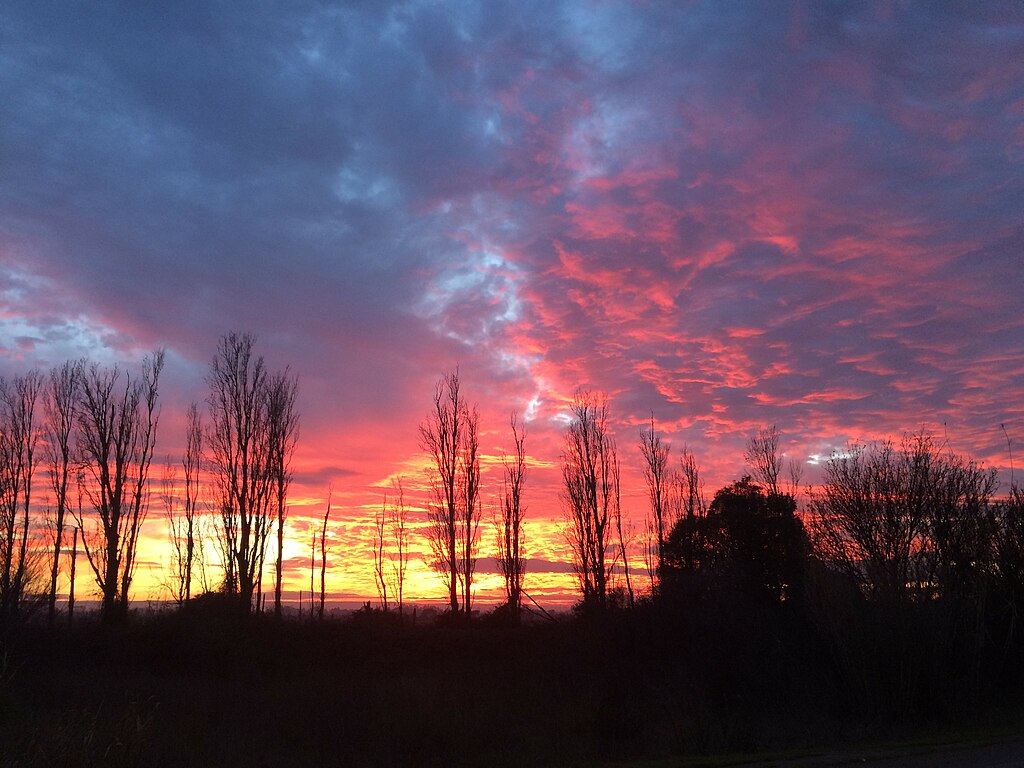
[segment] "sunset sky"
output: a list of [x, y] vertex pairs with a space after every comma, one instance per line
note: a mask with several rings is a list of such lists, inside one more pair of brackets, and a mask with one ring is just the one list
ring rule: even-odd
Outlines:
[[[309, 525], [334, 485], [329, 590], [344, 599], [374, 596], [367, 535], [384, 487], [402, 473], [419, 522], [426, 484], [417, 432], [440, 374], [459, 365], [465, 392], [481, 411], [489, 519], [498, 489], [497, 457], [511, 446], [508, 416], [515, 411], [527, 424], [528, 591], [553, 600], [571, 587], [561, 535], [558, 464], [567, 403], [578, 386], [607, 392], [623, 464], [627, 508], [639, 531], [645, 510], [637, 428], [653, 414], [674, 447], [690, 446], [705, 470], [708, 494], [743, 474], [742, 446], [757, 427], [778, 424], [786, 455], [804, 464], [809, 484], [820, 477], [820, 462], [847, 443], [925, 429], [999, 469], [1004, 490], [1011, 476], [1004, 425], [1024, 479], [1024, 10], [1020, 3], [511, 2], [501, 3], [3, 3], [0, 22], [0, 376], [81, 357], [134, 367], [154, 347], [168, 349], [157, 456], [181, 454], [186, 404], [205, 399], [204, 377], [219, 335], [252, 330], [270, 367], [289, 365], [300, 375], [301, 428], [288, 546], [290, 589], [308, 588]], [[156, 502], [147, 527], [135, 598], [158, 597], [167, 528]], [[444, 589], [424, 564], [426, 542], [415, 537], [413, 596], [440, 599]], [[482, 598], [497, 596], [495, 576], [484, 573]], [[492, 533], [484, 530], [482, 555], [492, 556]]]

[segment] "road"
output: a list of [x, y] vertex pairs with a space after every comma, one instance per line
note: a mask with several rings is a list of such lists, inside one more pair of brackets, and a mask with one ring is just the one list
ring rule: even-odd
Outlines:
[[856, 765], [865, 768], [1024, 768], [1024, 739], [984, 745], [959, 744], [925, 748], [912, 748], [896, 750], [869, 750], [841, 752], [791, 760], [765, 761], [748, 764], [750, 768], [848, 768]]

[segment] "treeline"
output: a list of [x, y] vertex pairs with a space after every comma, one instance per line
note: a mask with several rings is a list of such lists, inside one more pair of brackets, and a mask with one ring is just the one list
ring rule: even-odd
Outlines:
[[[406, 492], [397, 480], [376, 515], [371, 547], [380, 605], [335, 622], [255, 621], [250, 613], [280, 611], [281, 553], [294, 448], [298, 438], [297, 379], [288, 369], [269, 371], [248, 334], [229, 334], [220, 340], [208, 374], [206, 407], [194, 403], [186, 416], [186, 451], [162, 479], [174, 559], [171, 586], [183, 609], [126, 623], [138, 536], [147, 511], [163, 354], [156, 351], [137, 372], [70, 362], [45, 375], [33, 372], [0, 385], [0, 594], [5, 632], [0, 634], [0, 736], [15, 764], [89, 764], [75, 753], [110, 764], [195, 764], [287, 764], [285, 753], [296, 763], [530, 765], [816, 745], [991, 717], [1005, 706], [1018, 713], [1024, 673], [1024, 492], [1017, 484], [1000, 493], [995, 471], [925, 435], [847, 447], [827, 460], [820, 484], [805, 487], [797, 464], [785, 464], [779, 429], [768, 427], [750, 436], [740, 479], [708, 495], [697, 456], [668, 444], [653, 419], [635, 434], [648, 498], [643, 531], [631, 531], [621, 506], [621, 462], [607, 398], [581, 389], [574, 398], [560, 448], [561, 500], [580, 601], [569, 619], [524, 622], [528, 470], [525, 430], [510, 417], [511, 451], [502, 458], [500, 508], [491, 523], [507, 600], [488, 614], [472, 607], [476, 561], [485, 544], [477, 412], [468, 402], [457, 370], [441, 377], [419, 434], [430, 463], [429, 537], [433, 564], [446, 588], [447, 608], [439, 622], [413, 621], [404, 606], [404, 583], [410, 548]], [[80, 542], [103, 600], [103, 625], [81, 622], [70, 630], [22, 620], [42, 605], [54, 616], [58, 576], [70, 539], [72, 565]], [[330, 501], [308, 544], [320, 553], [321, 619]], [[53, 504], [40, 516], [35, 482], [46, 477]], [[221, 572], [206, 573], [206, 546], [220, 549]], [[274, 728], [252, 729], [253, 712], [264, 713]], [[46, 548], [31, 544], [38, 531], [51, 531]], [[225, 693], [250, 707], [225, 706]]]
[[[151, 474], [160, 415], [159, 382], [166, 355], [160, 349], [144, 359], [138, 372], [83, 361], [69, 361], [45, 374], [36, 370], [0, 383], [0, 625], [18, 622], [45, 602], [50, 623], [54, 620], [62, 562], [70, 561], [69, 618], [74, 612], [75, 567], [80, 544], [100, 598], [104, 623], [119, 623], [127, 616], [138, 557], [138, 539], [151, 506]], [[181, 461], [185, 484], [180, 489], [173, 461], [168, 457], [162, 481], [172, 549], [170, 592], [182, 603], [194, 596], [194, 577], [203, 592], [212, 587], [246, 608], [264, 605], [263, 573], [275, 522], [278, 542], [274, 586], [274, 608], [281, 612], [281, 553], [292, 457], [298, 432], [297, 377], [288, 370], [268, 371], [251, 334], [229, 334], [221, 338], [206, 378], [208, 393], [205, 410], [194, 403], [188, 408], [186, 448]], [[211, 538], [219, 552], [224, 575], [212, 584], [206, 573], [206, 547]], [[39, 504], [41, 475], [49, 479], [49, 504]], [[71, 531], [71, 552], [67, 552], [68, 527]]]
[[[1020, 487], [998, 497], [995, 471], [943, 448], [927, 436], [848, 448], [826, 462], [824, 482], [812, 492], [802, 489], [799, 465], [783, 466], [779, 431], [773, 426], [751, 437], [744, 457], [750, 476], [706, 498], [698, 457], [686, 449], [675, 453], [651, 420], [636, 436], [650, 503], [639, 536], [622, 514], [620, 450], [609, 426], [609, 402], [602, 394], [580, 390], [571, 404], [560, 457], [566, 538], [584, 612], [674, 599], [738, 583], [781, 604], [806, 600], [809, 591], [841, 591], [872, 604], [945, 604], [958, 600], [986, 608], [977, 632], [993, 636], [992, 615], [1007, 616], [1004, 629], [1012, 634], [1024, 586], [1024, 536]], [[62, 561], [74, 563], [81, 544], [108, 621], [123, 619], [128, 609], [139, 535], [150, 505], [150, 477], [160, 413], [158, 394], [164, 354], [160, 350], [145, 359], [138, 373], [78, 361], [0, 382], [0, 620], [11, 621], [42, 600], [53, 620]], [[281, 614], [282, 555], [292, 458], [298, 437], [297, 378], [288, 368], [272, 372], [256, 352], [253, 335], [232, 333], [220, 338], [207, 375], [206, 407], [193, 403], [187, 411], [185, 452], [165, 465], [161, 487], [169, 528], [171, 565], [168, 589], [181, 604], [200, 592], [219, 592], [243, 612], [263, 611], [272, 591], [274, 613]], [[420, 445], [431, 460], [427, 531], [434, 567], [446, 589], [449, 616], [472, 617], [476, 563], [481, 549], [483, 513], [478, 411], [467, 402], [457, 369], [438, 380], [429, 414], [419, 426]], [[506, 590], [501, 613], [515, 624], [524, 610], [526, 434], [513, 413], [510, 422], [512, 452], [503, 456], [499, 509], [493, 520], [493, 547]], [[377, 513], [372, 550], [379, 606], [402, 610], [409, 552], [408, 505], [399, 479]], [[311, 578], [320, 544], [320, 607], [323, 616], [328, 510], [312, 542]], [[206, 572], [211, 546], [216, 546], [221, 573]], [[269, 553], [275, 553], [272, 587], [263, 587]], [[38, 476], [48, 478], [47, 505], [39, 504]]]
[[[127, 614], [129, 591], [135, 570], [138, 536], [148, 508], [148, 477], [155, 443], [158, 418], [157, 394], [165, 354], [160, 350], [144, 361], [137, 378], [117, 368], [70, 361], [44, 375], [37, 370], [0, 383], [0, 623], [14, 621], [32, 604], [44, 599], [53, 620], [65, 528], [71, 519], [74, 523], [72, 566], [77, 558], [79, 540], [102, 598], [103, 615], [111, 619]], [[54, 503], [40, 516], [35, 494], [41, 463], [47, 469]], [[40, 546], [38, 532], [46, 531], [52, 539], [52, 550]], [[73, 611], [73, 591], [69, 607]]]
[[[1024, 492], [1016, 483], [1000, 494], [996, 471], [925, 434], [845, 447], [825, 462], [823, 479], [814, 487], [803, 486], [800, 465], [784, 461], [779, 430], [773, 426], [758, 431], [747, 442], [744, 477], [707, 497], [697, 456], [685, 449], [675, 454], [652, 421], [637, 434], [649, 504], [639, 546], [622, 521], [620, 451], [611, 429], [608, 399], [581, 389], [572, 401], [560, 458], [566, 537], [579, 589], [578, 615], [587, 622], [614, 614], [661, 639], [672, 638], [694, 663], [684, 675], [696, 689], [766, 703], [781, 684], [816, 690], [815, 699], [837, 709], [852, 707], [898, 722], [921, 712], [944, 717], [1014, 691], [1021, 678], [1024, 645], [1020, 622], [1024, 606]], [[478, 486], [475, 411], [464, 404], [456, 371], [439, 382], [432, 414], [421, 431], [436, 468], [432, 539], [437, 566], [449, 587], [450, 615], [467, 615], [477, 526], [473, 502]], [[522, 507], [515, 461], [505, 461], [505, 509]], [[519, 608], [508, 588], [508, 602], [495, 615], [516, 620]], [[498, 524], [500, 541], [514, 541], [517, 529]], [[776, 666], [790, 670], [786, 684], [766, 672]], [[757, 680], [773, 681], [758, 693]]]

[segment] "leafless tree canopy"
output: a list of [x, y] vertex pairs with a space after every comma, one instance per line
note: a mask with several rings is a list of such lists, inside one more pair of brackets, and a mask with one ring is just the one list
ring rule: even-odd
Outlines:
[[449, 609], [454, 614], [463, 611], [467, 616], [471, 614], [473, 572], [475, 567], [481, 511], [479, 502], [480, 480], [478, 417], [476, 409], [468, 406], [460, 391], [459, 373], [457, 369], [440, 379], [435, 388], [433, 409], [420, 427], [421, 446], [432, 458], [433, 503], [429, 515], [431, 525], [428, 531], [435, 565], [449, 592]]
[[261, 582], [271, 524], [271, 509], [276, 501], [279, 521], [283, 523], [284, 503], [290, 474], [289, 465], [297, 428], [294, 406], [296, 383], [287, 370], [280, 374], [268, 373], [263, 358], [254, 353], [255, 337], [250, 334], [231, 333], [221, 338], [207, 377], [210, 420], [206, 439], [215, 486], [214, 492], [221, 519], [219, 535], [225, 568], [225, 588], [236, 595], [245, 610], [252, 610], [254, 596]]
[[666, 536], [672, 525], [670, 518], [672, 478], [669, 468], [670, 445], [658, 435], [652, 414], [650, 428], [640, 428], [640, 448], [644, 461], [643, 470], [647, 488], [650, 507], [650, 516], [647, 523], [655, 544], [655, 561], [650, 568], [653, 575], [661, 572], [664, 560], [664, 547]]
[[188, 409], [186, 417], [186, 448], [181, 461], [183, 472], [183, 495], [179, 496], [177, 474], [173, 471], [171, 461], [168, 457], [164, 483], [164, 496], [172, 553], [172, 568], [170, 589], [174, 598], [179, 604], [189, 600], [193, 593], [194, 576], [198, 574], [203, 590], [207, 587], [205, 577], [204, 533], [201, 519], [198, 515], [200, 495], [200, 478], [202, 447], [202, 421], [197, 405], [193, 402]]
[[503, 577], [507, 604], [511, 619], [518, 622], [521, 610], [525, 561], [522, 555], [524, 542], [523, 525], [525, 510], [522, 500], [522, 492], [526, 474], [525, 451], [525, 430], [518, 426], [517, 419], [514, 413], [510, 418], [513, 441], [513, 453], [503, 457], [504, 476], [500, 518], [498, 522], [498, 567]]
[[689, 448], [684, 446], [681, 453], [678, 472], [673, 476], [676, 484], [675, 501], [675, 512], [669, 536], [675, 535], [674, 565], [684, 572], [692, 572], [698, 569], [704, 548], [703, 522], [708, 510], [700, 468], [697, 458]]
[[392, 573], [392, 592], [396, 599], [399, 612], [402, 615], [404, 608], [404, 587], [409, 557], [409, 536], [407, 528], [408, 516], [408, 508], [405, 501], [402, 477], [398, 477], [392, 484], [392, 495], [391, 500], [387, 507], [387, 523], [390, 528], [392, 546], [389, 555]]
[[566, 431], [564, 448], [562, 453], [563, 497], [567, 520], [566, 537], [573, 559], [573, 567], [579, 581], [584, 604], [603, 606], [606, 602], [610, 565], [606, 560], [608, 524], [614, 501], [614, 470], [617, 464], [615, 442], [608, 430], [608, 405], [606, 397], [582, 390], [576, 393], [571, 409], [572, 421]]
[[691, 450], [684, 446], [680, 459], [679, 475], [677, 475], [679, 503], [678, 516], [688, 518], [701, 517], [706, 513], [707, 505], [704, 490], [704, 484], [697, 459]]
[[74, 460], [74, 431], [78, 416], [78, 405], [83, 366], [81, 361], [69, 361], [51, 370], [45, 387], [44, 404], [46, 423], [46, 458], [54, 496], [55, 516], [53, 522], [54, 545], [52, 557], [48, 598], [48, 613], [51, 624], [55, 617], [57, 588], [64, 528], [70, 508], [68, 495]]
[[990, 515], [993, 529], [992, 534], [992, 571], [997, 583], [1001, 586], [1010, 605], [1024, 605], [1024, 488], [1014, 483], [1007, 498], [993, 504]]
[[627, 604], [631, 609], [634, 605], [634, 597], [628, 552], [632, 537], [632, 529], [623, 526], [623, 513], [621, 501], [621, 472], [617, 454], [613, 454], [612, 461], [612, 502], [611, 507], [619, 543], [619, 557], [621, 558]]
[[298, 436], [298, 413], [296, 407], [298, 384], [297, 378], [286, 369], [270, 376], [267, 397], [269, 440], [269, 471], [271, 475], [277, 518], [277, 550], [275, 566], [275, 583], [274, 604], [275, 614], [281, 616], [281, 605], [282, 564], [284, 537], [283, 528], [286, 516], [287, 493], [292, 479], [291, 461]]
[[0, 380], [0, 480], [0, 619], [8, 618], [17, 613], [26, 594], [29, 581], [37, 575], [33, 566], [29, 544], [31, 521], [32, 488], [40, 429], [35, 413], [38, 398], [43, 386], [43, 379], [37, 370], [8, 381]]
[[88, 561], [102, 596], [102, 613], [109, 622], [127, 614], [130, 588], [135, 569], [138, 538], [148, 510], [149, 498], [148, 480], [159, 416], [157, 406], [159, 377], [164, 363], [164, 351], [159, 350], [144, 361], [141, 378], [136, 381], [116, 367], [105, 368], [92, 364], [82, 378], [78, 442], [83, 470], [84, 492], [95, 514], [95, 524], [88, 527], [83, 519], [78, 520]]
[[380, 509], [375, 512], [374, 523], [373, 553], [375, 582], [381, 609], [385, 611], [389, 611], [391, 582], [387, 566], [388, 558], [386, 553], [387, 543], [388, 501], [385, 493]]
[[813, 498], [815, 516], [813, 530], [817, 549], [830, 562], [856, 578], [868, 593], [894, 599], [932, 595], [945, 584], [963, 581], [964, 572], [987, 564], [989, 557], [984, 529], [995, 484], [995, 473], [954, 454], [941, 452], [931, 437], [922, 435], [906, 438], [899, 446], [890, 441], [879, 444], [850, 446], [845, 452], [833, 456], [826, 465], [824, 482]]
[[324, 617], [325, 608], [326, 586], [327, 556], [327, 529], [331, 511], [332, 491], [328, 496], [327, 505], [320, 532], [320, 551], [321, 559], [319, 604], [317, 612], [318, 619], [322, 621]]
[[405, 501], [402, 478], [392, 480], [391, 495], [385, 493], [380, 508], [375, 514], [375, 524], [373, 544], [374, 569], [375, 579], [381, 609], [388, 612], [393, 602], [401, 614], [404, 609], [404, 584], [409, 556], [407, 523], [408, 511]]
[[779, 450], [780, 434], [775, 424], [758, 431], [748, 442], [744, 455], [745, 461], [750, 468], [755, 479], [762, 484], [769, 494], [776, 495], [780, 494], [779, 479], [783, 466], [782, 455]]

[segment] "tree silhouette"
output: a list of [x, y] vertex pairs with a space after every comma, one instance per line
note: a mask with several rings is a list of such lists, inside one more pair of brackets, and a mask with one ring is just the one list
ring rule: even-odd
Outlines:
[[28, 547], [31, 523], [32, 486], [35, 472], [36, 452], [40, 435], [40, 428], [35, 415], [36, 404], [44, 381], [37, 370], [8, 381], [0, 379], [0, 487], [0, 621], [11, 618], [17, 613], [26, 594], [29, 582], [34, 575]]
[[400, 615], [404, 612], [404, 587], [409, 557], [407, 524], [408, 520], [408, 508], [405, 501], [402, 477], [392, 481], [392, 497], [388, 509], [388, 523], [390, 527], [392, 546], [390, 556], [393, 580], [393, 593], [395, 597]]
[[783, 466], [782, 456], [779, 450], [780, 432], [774, 424], [768, 427], [760, 429], [748, 441], [744, 456], [745, 461], [752, 472], [754, 479], [762, 483], [769, 495], [776, 495], [780, 494], [779, 479]]
[[[663, 566], [665, 540], [671, 525], [670, 520], [672, 477], [669, 467], [670, 445], [658, 435], [652, 413], [650, 428], [640, 428], [640, 448], [644, 461], [643, 472], [647, 488], [650, 507], [650, 515], [648, 527], [653, 535], [656, 548], [655, 561], [649, 569], [655, 577], [660, 574]], [[656, 586], [657, 577], [653, 582]]]
[[570, 407], [572, 419], [566, 431], [562, 456], [563, 498], [567, 519], [566, 537], [585, 606], [603, 607], [606, 603], [610, 566], [606, 559], [608, 521], [614, 502], [615, 477], [614, 472], [617, 462], [615, 443], [608, 430], [608, 403], [606, 397], [583, 390], [578, 390]]
[[[731, 583], [743, 594], [756, 599], [777, 602], [797, 593], [804, 579], [810, 546], [803, 524], [795, 514], [796, 502], [789, 494], [765, 493], [762, 488], [746, 477], [717, 491], [705, 516], [687, 516], [680, 519], [670, 534], [666, 547], [666, 580], [675, 586], [689, 574], [698, 573], [712, 577], [719, 588]], [[702, 583], [711, 584], [705, 577]]]
[[290, 456], [295, 443], [297, 419], [294, 409], [296, 383], [287, 370], [278, 374], [268, 373], [262, 356], [254, 354], [255, 338], [252, 334], [230, 333], [221, 338], [207, 377], [210, 418], [205, 442], [210, 452], [210, 464], [221, 522], [219, 533], [225, 568], [225, 589], [237, 596], [243, 610], [261, 609], [262, 575], [271, 524], [271, 506], [276, 501], [280, 535], [288, 482]]
[[331, 502], [333, 491], [330, 491], [328, 496], [327, 505], [320, 533], [320, 549], [321, 559], [319, 604], [317, 612], [318, 619], [322, 621], [324, 617], [326, 588], [327, 552], [327, 547], [326, 543], [327, 535], [327, 528], [331, 511]]
[[64, 527], [70, 510], [68, 494], [73, 466], [74, 432], [78, 417], [78, 402], [83, 366], [80, 361], [67, 361], [59, 367], [53, 368], [46, 383], [44, 395], [44, 407], [46, 419], [46, 443], [45, 450], [55, 502], [54, 542], [48, 598], [48, 617], [51, 625], [55, 619], [57, 586]]
[[127, 616], [130, 588], [135, 570], [138, 538], [148, 510], [148, 481], [159, 416], [157, 406], [159, 377], [164, 364], [164, 351], [160, 349], [144, 361], [141, 379], [135, 382], [116, 367], [105, 368], [92, 364], [83, 376], [79, 417], [79, 444], [83, 469], [83, 489], [98, 520], [90, 531], [79, 511], [78, 520], [86, 555], [102, 597], [102, 616], [107, 623]]
[[701, 517], [706, 513], [707, 505], [704, 494], [704, 485], [699, 464], [695, 455], [684, 445], [680, 459], [680, 469], [676, 477], [679, 488], [679, 506], [678, 515], [684, 517]]
[[471, 612], [471, 591], [480, 516], [479, 498], [480, 482], [478, 416], [475, 408], [470, 408], [461, 394], [459, 373], [457, 369], [441, 377], [435, 388], [433, 409], [420, 427], [421, 444], [432, 460], [433, 503], [428, 514], [430, 523], [428, 534], [434, 558], [434, 566], [442, 578], [449, 594], [449, 610], [453, 615], [460, 612], [460, 585], [462, 602], [461, 609], [468, 617]]
[[479, 536], [479, 526], [482, 515], [480, 500], [481, 477], [478, 414], [475, 407], [467, 410], [460, 464], [460, 507], [461, 515], [459, 537], [461, 548], [459, 564], [463, 591], [463, 610], [468, 618], [472, 613], [472, 585], [476, 567]]
[[992, 571], [996, 591], [1011, 617], [1010, 626], [1015, 627], [1018, 622], [1017, 616], [1024, 612], [1024, 489], [1014, 483], [1006, 499], [992, 505], [990, 512], [993, 553]]
[[276, 616], [281, 617], [282, 568], [287, 495], [292, 478], [291, 462], [298, 436], [299, 420], [296, 404], [299, 380], [287, 368], [283, 371], [269, 376], [267, 397], [269, 470], [276, 509], [277, 529], [277, 549], [275, 562], [274, 609]]
[[198, 516], [202, 446], [202, 424], [197, 405], [191, 402], [186, 414], [186, 447], [181, 460], [184, 484], [184, 496], [177, 496], [177, 475], [174, 471], [169, 457], [165, 465], [164, 496], [172, 553], [172, 570], [170, 588], [175, 600], [180, 604], [192, 599], [193, 579], [197, 566], [205, 586], [205, 564], [204, 537], [201, 530], [201, 520]]
[[392, 479], [391, 495], [384, 494], [380, 508], [375, 512], [373, 545], [374, 571], [376, 586], [382, 610], [389, 611], [392, 601], [396, 604], [400, 615], [404, 609], [404, 585], [409, 557], [408, 546], [408, 509], [405, 501], [402, 477]]
[[621, 471], [617, 454], [613, 456], [611, 469], [612, 483], [612, 510], [619, 546], [619, 554], [621, 558], [624, 578], [627, 603], [631, 609], [634, 605], [634, 597], [628, 553], [631, 536], [626, 533], [623, 526], [623, 519], [621, 499]]
[[510, 418], [513, 441], [513, 454], [503, 456], [504, 474], [500, 518], [497, 522], [498, 567], [503, 577], [507, 609], [512, 623], [518, 623], [521, 611], [525, 561], [522, 556], [524, 540], [523, 525], [525, 510], [522, 500], [522, 493], [526, 475], [525, 450], [525, 429], [520, 430], [515, 413]]
[[994, 555], [993, 524], [990, 506], [997, 487], [996, 469], [985, 468], [973, 460], [950, 453], [935, 456], [930, 469], [929, 494], [925, 520], [925, 534], [927, 545], [923, 553], [926, 567], [924, 581], [932, 586], [934, 595], [960, 596], [976, 600], [984, 590]]
[[933, 596], [936, 589], [948, 591], [969, 572], [985, 566], [990, 538], [988, 505], [995, 488], [995, 474], [973, 462], [941, 451], [928, 435], [916, 435], [904, 438], [899, 447], [890, 440], [879, 444], [849, 446], [842, 454], [835, 455], [826, 463], [824, 483], [813, 498], [815, 545], [826, 561], [857, 579], [867, 593], [893, 599]]
[[391, 582], [386, 566], [388, 559], [386, 551], [387, 545], [388, 501], [385, 493], [380, 509], [374, 513], [374, 534], [372, 550], [373, 554], [375, 583], [381, 608], [385, 612], [389, 610], [389, 593]]

